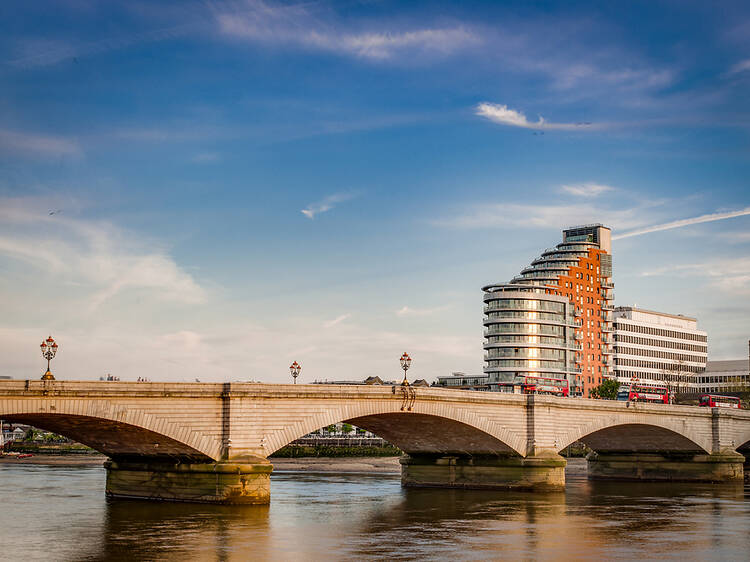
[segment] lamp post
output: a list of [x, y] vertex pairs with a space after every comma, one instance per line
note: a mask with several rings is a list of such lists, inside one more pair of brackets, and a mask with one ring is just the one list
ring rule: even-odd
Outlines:
[[407, 371], [409, 368], [412, 360], [410, 356], [405, 352], [404, 352], [400, 359], [401, 368], [403, 369], [404, 373], [404, 379], [401, 384], [403, 386], [409, 386], [409, 383], [407, 379]]
[[43, 358], [47, 359], [48, 364], [47, 369], [43, 376], [42, 376], [41, 380], [55, 380], [55, 379], [50, 370], [50, 361], [55, 357], [58, 347], [58, 345], [50, 335], [48, 338], [41, 343], [40, 347]]
[[294, 383], [295, 384], [296, 384], [296, 380], [300, 373], [301, 369], [301, 367], [296, 360], [295, 360], [290, 367], [291, 376], [293, 377]]
[[629, 395], [628, 402], [630, 399], [630, 395], [631, 395], [633, 391], [633, 387], [638, 383], [639, 379], [634, 373], [632, 376], [631, 374], [631, 382], [629, 391]]

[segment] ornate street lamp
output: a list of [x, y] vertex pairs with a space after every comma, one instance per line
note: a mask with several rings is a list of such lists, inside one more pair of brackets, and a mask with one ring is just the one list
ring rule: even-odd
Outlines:
[[409, 368], [412, 360], [410, 356], [405, 352], [404, 352], [400, 359], [401, 368], [403, 369], [404, 373], [404, 379], [401, 384], [403, 386], [409, 386], [409, 383], [407, 379], [407, 371]]
[[295, 384], [296, 384], [296, 380], [300, 373], [301, 369], [301, 367], [296, 360], [295, 360], [290, 367], [291, 376], [293, 377], [294, 383]]
[[44, 380], [55, 380], [55, 379], [50, 370], [50, 361], [55, 357], [58, 347], [58, 345], [50, 335], [48, 338], [41, 343], [40, 347], [43, 358], [47, 359], [48, 365], [47, 370], [44, 374], [41, 379]]
[[635, 373], [631, 375], [631, 381], [630, 385], [629, 394], [632, 393], [633, 388], [639, 381], [639, 379]]

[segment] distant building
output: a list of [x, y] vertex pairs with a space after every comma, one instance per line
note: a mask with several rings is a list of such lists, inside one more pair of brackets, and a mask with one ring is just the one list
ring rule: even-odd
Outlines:
[[444, 387], [453, 389], [472, 390], [479, 390], [484, 391], [489, 390], [488, 380], [489, 382], [489, 374], [475, 375], [470, 375], [460, 372], [455, 372], [447, 376], [438, 376], [435, 386]]
[[402, 381], [383, 381], [377, 376], [368, 376], [367, 378], [361, 381], [353, 380], [335, 380], [331, 381], [327, 380], [322, 381], [318, 380], [315, 381], [311, 384], [320, 384], [343, 385], [400, 385]]
[[614, 375], [620, 383], [628, 384], [635, 378], [640, 384], [653, 385], [665, 385], [676, 391], [693, 389], [698, 380], [697, 375], [705, 371], [707, 362], [707, 333], [698, 329], [696, 319], [681, 315], [676, 315], [629, 307], [617, 307], [614, 311], [614, 356], [613, 367]]
[[491, 390], [511, 392], [518, 383], [529, 377], [567, 379], [571, 396], [589, 396], [591, 388], [598, 386], [609, 374], [610, 337], [614, 294], [612, 277], [611, 230], [600, 223], [564, 229], [561, 243], [547, 249], [508, 283], [483, 286], [485, 341], [485, 373]]
[[708, 362], [705, 372], [698, 374], [695, 378], [695, 391], [702, 394], [713, 394], [734, 393], [743, 391], [747, 392], [750, 387], [750, 362], [747, 358], [740, 360], [712, 361]]

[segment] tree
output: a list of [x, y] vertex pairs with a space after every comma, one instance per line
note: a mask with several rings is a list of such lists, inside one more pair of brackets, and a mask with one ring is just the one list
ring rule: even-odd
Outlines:
[[590, 395], [593, 398], [611, 400], [616, 400], [620, 384], [616, 379], [606, 379], [599, 386], [592, 389]]
[[353, 430], [354, 429], [353, 426], [347, 423], [344, 423], [342, 426], [342, 432], [347, 435], [351, 433]]

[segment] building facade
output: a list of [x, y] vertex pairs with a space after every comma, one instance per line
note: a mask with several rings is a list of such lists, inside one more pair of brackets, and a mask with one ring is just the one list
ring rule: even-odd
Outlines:
[[696, 319], [680, 315], [674, 315], [630, 307], [617, 307], [614, 311], [614, 374], [619, 383], [628, 384], [635, 381], [641, 384], [656, 386], [665, 386], [676, 392], [693, 391], [698, 380], [697, 375], [706, 370], [707, 358], [707, 333], [698, 329]]
[[491, 390], [512, 391], [513, 384], [527, 377], [558, 378], [567, 379], [572, 396], [589, 396], [591, 388], [598, 386], [609, 373], [612, 349], [611, 344], [613, 299], [611, 231], [600, 223], [564, 229], [562, 242], [544, 252], [508, 283], [484, 286], [484, 328], [485, 372]]
[[461, 372], [454, 372], [450, 375], [446, 376], [438, 376], [434, 386], [456, 389], [469, 390], [486, 391], [490, 389], [488, 383], [489, 379], [488, 374], [475, 375], [468, 374]]
[[741, 392], [748, 392], [750, 389], [750, 359], [740, 360], [708, 361], [705, 372], [698, 374], [695, 378], [695, 392], [702, 394], [729, 394]]

